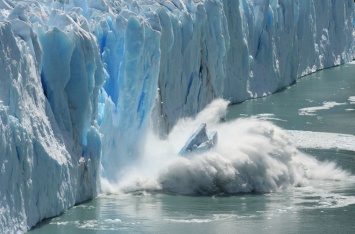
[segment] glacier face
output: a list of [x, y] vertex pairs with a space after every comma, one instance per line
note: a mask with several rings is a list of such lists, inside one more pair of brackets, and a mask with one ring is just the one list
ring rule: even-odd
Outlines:
[[150, 124], [155, 126], [161, 134], [169, 132], [178, 119], [196, 114], [215, 98], [221, 97], [229, 100], [233, 103], [270, 94], [294, 82], [297, 78], [320, 69], [351, 61], [355, 57], [354, 30], [354, 5], [352, 0], [339, 1], [265, 0], [86, 0], [49, 0], [31, 1], [0, 0], [0, 168], [0, 232], [24, 231], [43, 218], [57, 215], [76, 203], [96, 195], [100, 162], [103, 168], [102, 177], [118, 181], [120, 174], [116, 171], [138, 158]]
[[[21, 3], [2, 12], [6, 18], [0, 25], [0, 129], [0, 233], [24, 232], [44, 218], [58, 215], [76, 203], [92, 198], [97, 194], [97, 190], [101, 150], [101, 139], [96, 122], [98, 93], [103, 81], [101, 62], [96, 41], [92, 35], [74, 24], [71, 18], [65, 26], [66, 15], [54, 12], [47, 16], [41, 5], [33, 1], [32, 5]], [[51, 23], [57, 27], [46, 28], [47, 23]]]

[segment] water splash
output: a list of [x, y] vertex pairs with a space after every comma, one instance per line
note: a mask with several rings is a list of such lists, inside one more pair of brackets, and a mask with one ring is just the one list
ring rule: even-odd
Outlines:
[[[253, 118], [246, 118], [225, 122], [221, 122], [227, 111], [228, 102], [223, 100], [215, 100], [194, 118], [185, 118], [178, 122], [166, 140], [160, 140], [150, 132], [144, 146], [144, 152], [139, 161], [126, 168], [125, 174], [117, 184], [111, 184], [106, 181], [102, 181], [103, 192], [112, 193], [154, 191], [190, 195], [231, 194], [252, 192], [265, 193], [272, 192], [282, 188], [307, 185], [309, 180], [345, 180], [350, 174], [338, 168], [333, 162], [320, 162], [308, 155], [299, 151], [289, 137], [287, 132], [269, 122]], [[207, 123], [208, 130], [214, 130], [218, 132], [219, 141], [216, 147], [206, 152], [184, 157], [177, 154], [195, 128], [202, 122]]]

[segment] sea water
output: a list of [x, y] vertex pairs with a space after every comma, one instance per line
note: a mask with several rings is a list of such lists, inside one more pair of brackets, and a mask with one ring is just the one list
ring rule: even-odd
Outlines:
[[265, 120], [283, 128], [301, 151], [311, 155], [321, 162], [334, 162], [344, 171], [348, 172], [349, 177], [332, 181], [332, 175], [324, 175], [329, 179], [311, 180], [299, 186], [289, 186], [267, 193], [220, 194], [183, 196], [176, 194], [167, 194], [160, 190], [147, 192], [143, 189], [128, 193], [122, 192], [106, 193], [89, 202], [78, 205], [58, 217], [46, 220], [33, 229], [30, 233], [195, 233], [355, 233], [355, 180], [353, 176], [355, 172], [355, 63], [321, 71], [302, 78], [294, 85], [278, 93], [263, 98], [251, 100], [229, 107], [226, 117], [227, 123], [236, 119], [255, 120]]

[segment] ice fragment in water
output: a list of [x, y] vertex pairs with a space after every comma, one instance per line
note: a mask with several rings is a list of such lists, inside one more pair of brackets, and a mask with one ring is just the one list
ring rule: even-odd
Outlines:
[[188, 154], [192, 152], [204, 151], [208, 150], [212, 148], [217, 144], [218, 138], [217, 132], [215, 131], [208, 133], [206, 128], [207, 124], [206, 123], [202, 123], [198, 129], [192, 134], [181, 150], [180, 149], [179, 155], [183, 156]]

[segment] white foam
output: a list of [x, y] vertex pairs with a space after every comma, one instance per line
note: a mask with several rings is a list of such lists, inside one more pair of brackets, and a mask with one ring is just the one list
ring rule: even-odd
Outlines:
[[275, 115], [270, 113], [263, 113], [259, 114], [251, 116], [252, 118], [256, 118], [257, 119], [269, 121], [269, 120], [280, 121], [287, 122], [287, 121], [282, 119], [276, 118], [275, 119]]
[[327, 110], [333, 108], [333, 107], [342, 105], [346, 105], [346, 103], [328, 102], [324, 102], [322, 106], [318, 106], [310, 107], [299, 109], [299, 115], [316, 115], [315, 112], [321, 110]]
[[351, 104], [355, 104], [355, 96], [350, 96], [348, 100], [350, 103]]
[[[319, 184], [317, 185], [303, 187], [295, 189], [295, 192], [297, 196], [307, 203], [307, 205], [303, 206], [302, 205], [302, 209], [326, 208], [336, 208], [345, 207], [350, 205], [355, 204], [355, 196], [348, 196], [350, 195], [345, 196], [334, 192], [330, 192], [326, 189], [319, 187], [326, 187], [330, 185], [324, 184]], [[348, 184], [352, 187], [353, 185]], [[331, 184], [330, 187], [331, 189]]]
[[232, 214], [213, 214], [212, 217], [203, 219], [199, 218], [192, 218], [194, 217], [188, 218], [168, 218], [164, 219], [165, 221], [175, 223], [205, 223], [218, 222], [222, 220], [233, 219], [233, 220], [238, 219], [243, 219], [247, 218], [248, 219], [257, 217], [254, 215], [244, 215], [244, 216]]
[[[231, 194], [243, 192], [273, 192], [280, 188], [298, 185], [306, 185], [308, 180], [343, 180], [349, 175], [340, 169], [333, 163], [322, 163], [298, 150], [294, 138], [289, 137], [289, 133], [268, 122], [252, 118], [240, 119], [223, 123], [218, 122], [225, 113], [228, 103], [222, 100], [214, 102], [193, 119], [181, 119], [172, 131], [167, 140], [159, 140], [152, 134], [145, 143], [145, 152], [139, 161], [127, 169], [118, 184], [110, 184], [106, 182], [103, 186], [105, 192], [113, 193], [130, 192], [149, 190], [183, 194]], [[219, 141], [216, 147], [210, 151], [186, 158], [178, 156], [178, 152], [190, 135], [201, 122], [206, 122], [209, 130], [214, 130], [218, 132]]]
[[80, 229], [99, 230], [119, 230], [120, 228], [119, 224], [123, 222], [119, 219], [112, 219], [96, 220], [92, 219], [94, 220], [86, 220], [66, 221], [62, 221], [64, 222], [57, 221], [59, 222], [55, 221], [50, 222], [51, 225], [64, 225], [66, 226], [71, 225], [76, 227]]
[[165, 219], [165, 221], [177, 223], [209, 223], [214, 221], [210, 219], [209, 219]]

